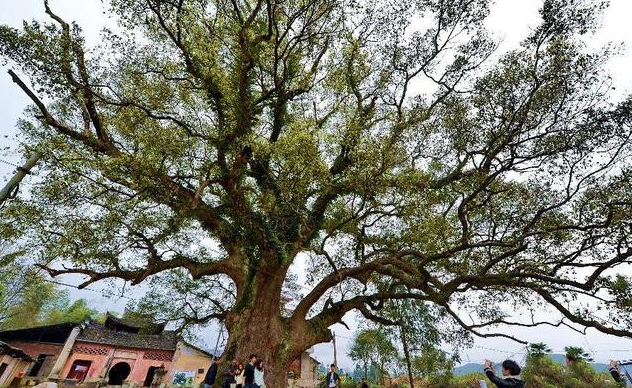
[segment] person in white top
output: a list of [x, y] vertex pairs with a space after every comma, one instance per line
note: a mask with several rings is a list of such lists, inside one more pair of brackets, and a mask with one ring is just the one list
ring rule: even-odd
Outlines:
[[263, 359], [258, 359], [255, 365], [255, 372], [254, 376], [255, 380], [255, 385], [259, 388], [265, 388], [264, 376], [264, 372]]
[[243, 387], [245, 382], [244, 369], [244, 365], [240, 363], [238, 369], [237, 373], [235, 377], [236, 385], [237, 388], [241, 388]]

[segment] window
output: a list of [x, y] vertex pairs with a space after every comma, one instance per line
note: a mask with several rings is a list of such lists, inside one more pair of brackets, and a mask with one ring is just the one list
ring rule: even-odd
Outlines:
[[40, 354], [37, 358], [31, 369], [27, 375], [32, 377], [37, 376], [40, 370], [46, 359], [47, 355], [43, 354]]
[[82, 360], [75, 360], [73, 363], [67, 376], [67, 379], [71, 379], [80, 381], [84, 380], [89, 370], [92, 361]]
[[8, 366], [8, 364], [7, 363], [3, 363], [1, 364], [0, 365], [0, 378], [1, 380], [2, 376], [5, 372]]

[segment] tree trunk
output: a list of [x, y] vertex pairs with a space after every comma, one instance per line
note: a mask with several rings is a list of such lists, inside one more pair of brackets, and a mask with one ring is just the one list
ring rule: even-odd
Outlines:
[[400, 326], [400, 334], [403, 347], [404, 355], [406, 363], [409, 380], [410, 388], [414, 388], [414, 380], [412, 372], [412, 368], [409, 349], [407, 339], [404, 330], [402, 326]]
[[302, 352], [309, 347], [311, 338], [306, 331], [304, 326], [291, 324], [287, 318], [281, 316], [281, 291], [285, 275], [281, 270], [277, 270], [273, 276], [268, 275], [272, 271], [265, 271], [263, 276], [255, 276], [244, 289], [238, 289], [238, 296], [234, 309], [226, 316], [225, 324], [229, 334], [226, 348], [223, 354], [226, 364], [233, 359], [237, 359], [239, 363], [247, 364], [250, 353], [264, 360], [264, 375], [266, 386], [272, 388], [285, 388], [287, 384], [287, 372], [289, 367], [294, 360], [299, 359]]
[[[253, 318], [257, 317], [264, 318], [255, 310], [249, 314], [251, 318], [239, 319], [239, 323], [229, 328], [229, 337], [224, 356], [228, 361], [235, 359], [240, 363], [247, 364], [249, 355], [254, 354], [259, 358], [264, 359], [265, 377], [267, 386], [284, 388], [287, 384], [283, 381], [286, 375], [287, 369], [292, 362], [290, 355], [284, 352], [285, 332], [283, 326], [269, 321], [261, 321]], [[251, 324], [248, 322], [261, 322], [258, 324]]]

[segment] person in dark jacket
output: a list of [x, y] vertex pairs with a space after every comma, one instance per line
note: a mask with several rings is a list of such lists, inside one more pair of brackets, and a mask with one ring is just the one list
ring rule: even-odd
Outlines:
[[490, 381], [498, 388], [525, 388], [524, 381], [520, 377], [521, 368], [514, 360], [505, 360], [502, 364], [502, 378], [498, 378], [495, 374], [493, 361], [487, 360], [485, 362], [485, 373]]
[[220, 361], [218, 357], [213, 357], [212, 363], [207, 372], [205, 376], [204, 383], [204, 388], [210, 388], [215, 384], [217, 376], [218, 366], [219, 361]]
[[254, 383], [255, 368], [255, 364], [257, 360], [257, 356], [255, 354], [251, 354], [249, 357], [249, 361], [246, 365], [244, 371], [244, 387], [247, 388], [255, 388]]
[[336, 368], [335, 364], [331, 364], [330, 369], [326, 376], [325, 385], [326, 388], [338, 388], [340, 385], [340, 378], [338, 374], [336, 372]]
[[238, 370], [238, 362], [235, 358], [225, 371], [223, 375], [222, 388], [230, 388], [230, 384], [236, 383], [235, 375], [239, 373]]
[[365, 378], [362, 378], [361, 383], [361, 388], [369, 388], [369, 386]]

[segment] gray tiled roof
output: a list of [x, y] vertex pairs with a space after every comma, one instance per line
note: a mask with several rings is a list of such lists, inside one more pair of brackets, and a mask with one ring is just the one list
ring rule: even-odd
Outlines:
[[27, 354], [25, 352], [18, 348], [13, 347], [1, 341], [0, 342], [0, 355], [6, 354], [14, 358], [19, 358], [28, 361], [33, 361], [33, 359]]
[[163, 331], [162, 333], [150, 335], [130, 333], [121, 331], [115, 331], [107, 328], [102, 324], [93, 322], [84, 328], [77, 338], [78, 341], [97, 343], [134, 348], [141, 348], [165, 350], [175, 350], [177, 343], [177, 336], [175, 332], [171, 331]]

